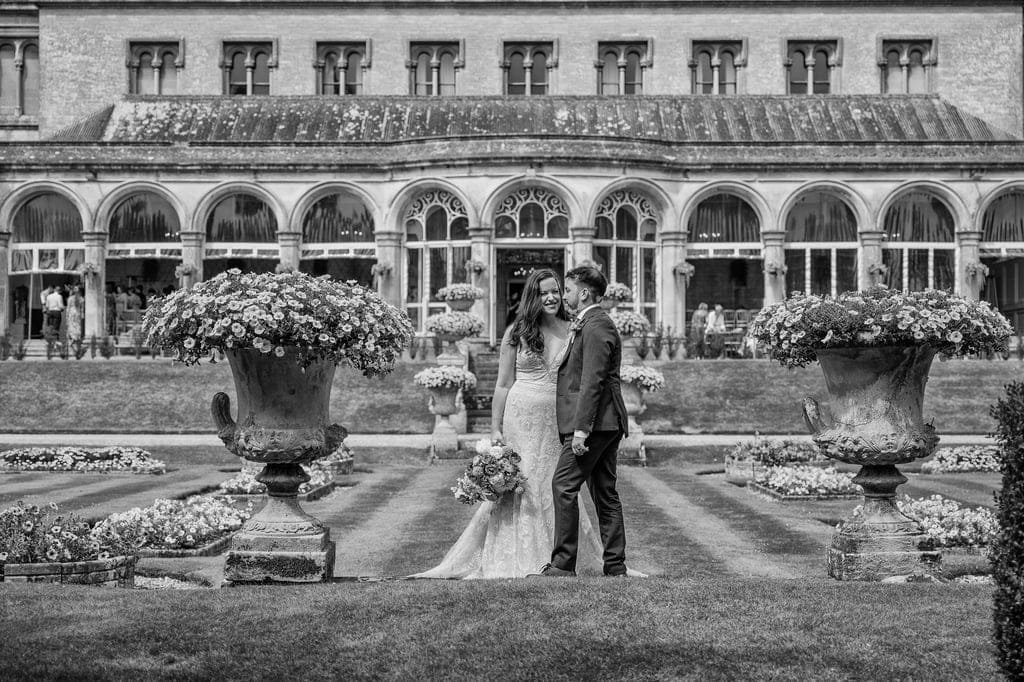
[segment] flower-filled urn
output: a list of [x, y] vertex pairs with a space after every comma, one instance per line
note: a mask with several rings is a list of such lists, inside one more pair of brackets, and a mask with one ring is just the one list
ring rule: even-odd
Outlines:
[[457, 433], [450, 420], [451, 415], [456, 414], [459, 408], [458, 399], [463, 390], [472, 390], [476, 385], [476, 375], [458, 366], [446, 365], [425, 368], [414, 376], [414, 383], [427, 389], [430, 394], [429, 407], [432, 413], [438, 416], [431, 439], [431, 449], [434, 456], [440, 458], [456, 456], [458, 450], [458, 442]]
[[943, 291], [902, 292], [879, 286], [860, 292], [847, 292], [837, 297], [795, 294], [788, 300], [763, 310], [751, 325], [751, 335], [771, 350], [773, 358], [787, 366], [804, 366], [815, 360], [821, 365], [829, 398], [827, 405], [809, 397], [804, 402], [804, 417], [823, 456], [862, 466], [854, 481], [864, 489], [863, 512], [845, 521], [834, 536], [829, 552], [829, 575], [841, 579], [872, 580], [926, 569], [940, 560], [919, 522], [902, 514], [895, 504], [895, 489], [907, 480], [895, 466], [932, 454], [939, 439], [932, 424], [923, 421], [923, 397], [930, 367], [936, 352], [952, 356], [1003, 349], [1011, 330], [1007, 320], [985, 302], [972, 301]]
[[142, 323], [150, 345], [175, 351], [179, 360], [189, 365], [220, 351], [225, 354], [231, 367], [236, 397], [237, 417], [232, 418], [230, 397], [224, 392], [213, 396], [212, 413], [219, 437], [234, 455], [265, 465], [256, 479], [267, 486], [268, 502], [234, 537], [226, 561], [225, 578], [234, 583], [280, 582], [313, 582], [331, 579], [334, 551], [327, 527], [301, 510], [295, 496], [300, 485], [310, 479], [301, 465], [332, 454], [344, 438], [347, 430], [330, 420], [330, 396], [336, 365], [342, 362], [370, 376], [390, 373], [398, 356], [412, 341], [412, 328], [407, 316], [364, 287], [293, 271], [255, 274], [232, 269], [204, 282], [152, 302]]
[[471, 284], [461, 283], [455, 283], [439, 289], [436, 294], [437, 299], [445, 302], [452, 311], [467, 311], [472, 308], [476, 300], [483, 298], [485, 294], [482, 289]]
[[655, 368], [636, 364], [622, 364], [620, 372], [621, 392], [628, 416], [628, 435], [621, 440], [619, 446], [619, 458], [625, 462], [633, 462], [646, 466], [646, 449], [644, 443], [644, 433], [641, 425], [637, 419], [647, 408], [642, 396], [646, 392], [656, 392], [665, 386], [665, 380], [663, 374]]

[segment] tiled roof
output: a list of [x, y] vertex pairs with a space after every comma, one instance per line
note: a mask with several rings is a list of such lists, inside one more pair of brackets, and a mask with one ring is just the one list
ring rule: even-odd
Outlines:
[[1017, 139], [936, 96], [837, 95], [825, 96], [737, 96], [654, 96], [632, 97], [569, 96], [519, 97], [404, 97], [370, 96], [348, 97], [130, 97], [53, 135], [52, 141], [207, 145], [274, 144], [379, 145], [432, 140], [513, 139], [609, 140], [666, 143], [670, 145], [922, 143], [980, 143]]

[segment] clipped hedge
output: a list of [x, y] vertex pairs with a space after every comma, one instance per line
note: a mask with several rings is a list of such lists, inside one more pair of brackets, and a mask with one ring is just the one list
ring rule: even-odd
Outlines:
[[997, 421], [996, 436], [1003, 450], [1002, 466], [1002, 489], [997, 492], [997, 513], [1000, 529], [992, 550], [993, 579], [995, 583], [994, 604], [994, 635], [997, 648], [997, 662], [1008, 679], [1024, 679], [1024, 457], [1020, 457], [1024, 443], [1024, 382], [1013, 382], [1006, 386], [1006, 396], [991, 407], [991, 415]]

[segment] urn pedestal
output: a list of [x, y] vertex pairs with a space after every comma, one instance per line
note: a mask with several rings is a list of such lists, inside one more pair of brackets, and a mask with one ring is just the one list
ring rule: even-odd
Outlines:
[[458, 432], [451, 422], [451, 416], [459, 411], [458, 399], [460, 392], [459, 388], [440, 387], [438, 388], [430, 388], [430, 400], [429, 405], [431, 412], [437, 416], [434, 429], [431, 435], [431, 456], [440, 459], [450, 459], [458, 457]]
[[827, 457], [863, 467], [853, 481], [864, 489], [862, 513], [843, 522], [833, 537], [828, 552], [828, 575], [839, 580], [879, 580], [892, 576], [937, 571], [942, 557], [918, 521], [901, 513], [895, 504], [896, 488], [907, 480], [895, 466], [930, 455], [939, 441], [932, 426], [923, 422], [922, 409], [925, 386], [935, 350], [925, 346], [826, 349], [817, 352], [830, 397], [830, 410], [807, 398], [803, 410], [815, 443]]
[[252, 349], [227, 351], [227, 357], [232, 370], [238, 405], [236, 422], [230, 416], [230, 398], [222, 392], [213, 396], [212, 411], [219, 437], [233, 454], [264, 466], [256, 478], [267, 486], [267, 503], [232, 539], [225, 563], [225, 579], [232, 584], [267, 583], [312, 583], [332, 580], [335, 548], [327, 527], [319, 520], [303, 511], [296, 498], [299, 486], [310, 479], [300, 465], [330, 455], [348, 434], [342, 426], [329, 423], [329, 404], [335, 365], [326, 361], [317, 361], [304, 368], [298, 366], [296, 349], [288, 349], [281, 358]]
[[[437, 357], [437, 364], [444, 366], [453, 366], [464, 368], [467, 364], [467, 358], [458, 346], [458, 342], [467, 337], [456, 335], [441, 335], [440, 337], [447, 345], [445, 351]], [[447, 423], [459, 434], [467, 432], [468, 424], [468, 416], [461, 399], [462, 395], [460, 391], [455, 402], [456, 408], [455, 412], [450, 414]], [[435, 431], [440, 427], [443, 431], [448, 427], [440, 425], [440, 416], [435, 421]]]
[[646, 410], [646, 406], [643, 401], [642, 390], [634, 384], [629, 382], [624, 382], [621, 386], [621, 391], [628, 415], [628, 435], [620, 441], [617, 458], [619, 462], [646, 466], [646, 449], [644, 443], [644, 432], [636, 418]]

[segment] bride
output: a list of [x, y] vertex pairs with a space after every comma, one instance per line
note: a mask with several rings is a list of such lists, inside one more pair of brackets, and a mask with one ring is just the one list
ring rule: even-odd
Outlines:
[[[492, 438], [504, 440], [521, 456], [520, 470], [527, 477], [522, 494], [506, 494], [496, 502], [483, 502], [462, 534], [438, 566], [411, 578], [458, 578], [462, 579], [523, 577], [539, 571], [550, 559], [553, 545], [554, 515], [551, 479], [562, 449], [557, 432], [555, 404], [556, 378], [568, 339], [569, 316], [564, 307], [559, 276], [551, 269], [538, 269], [527, 278], [517, 315], [501, 340], [498, 377], [492, 404]], [[580, 515], [581, 527], [578, 567], [593, 567], [593, 572], [601, 573], [602, 545], [586, 513]]]

